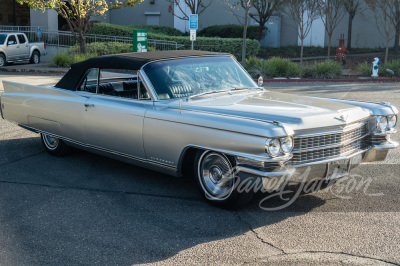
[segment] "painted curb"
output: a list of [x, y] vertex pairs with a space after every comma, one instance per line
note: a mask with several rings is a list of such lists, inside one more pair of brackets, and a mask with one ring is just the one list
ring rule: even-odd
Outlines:
[[[273, 83], [271, 82], [280, 83], [293, 83], [300, 82], [304, 83], [309, 82], [337, 82], [337, 83], [341, 82], [345, 83], [346, 82], [356, 82], [360, 83], [367, 82], [377, 82], [375, 83], [384, 82], [393, 83], [400, 82], [400, 78], [379, 78], [375, 79], [371, 78], [362, 79], [354, 78], [350, 78], [348, 79], [264, 79], [264, 83]], [[257, 79], [253, 79], [257, 82], [259, 80]]]

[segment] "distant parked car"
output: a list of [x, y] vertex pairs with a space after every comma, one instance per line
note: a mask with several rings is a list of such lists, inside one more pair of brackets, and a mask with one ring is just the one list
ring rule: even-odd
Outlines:
[[55, 86], [50, 88], [4, 81], [5, 92], [0, 96], [1, 117], [40, 134], [45, 150], [53, 155], [64, 156], [70, 146], [87, 150], [175, 176], [193, 176], [202, 195], [207, 201], [221, 207], [236, 208], [245, 205], [254, 193], [240, 189], [251, 183], [263, 185], [263, 189], [270, 191], [284, 186], [287, 180], [299, 184], [314, 180], [334, 180], [347, 175], [362, 162], [384, 161], [390, 150], [400, 145], [389, 137], [396, 132], [398, 110], [390, 104], [304, 96], [281, 93], [265, 89], [255, 82], [231, 54], [194, 51], [158, 51], [145, 53], [132, 53], [97, 57], [75, 64]]
[[29, 42], [27, 36], [23, 33], [0, 33], [0, 67], [4, 66], [8, 63], [20, 62], [24, 62], [24, 61], [36, 64], [40, 63], [40, 57], [47, 54], [46, 49], [44, 42]]

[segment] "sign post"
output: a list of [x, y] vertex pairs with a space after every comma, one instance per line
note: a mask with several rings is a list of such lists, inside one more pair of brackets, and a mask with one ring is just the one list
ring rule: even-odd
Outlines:
[[190, 35], [190, 39], [192, 42], [192, 51], [194, 48], [194, 42], [196, 39], [196, 32], [198, 28], [198, 14], [192, 14], [190, 15], [189, 16], [189, 23]]
[[148, 35], [147, 30], [133, 30], [133, 52], [147, 52], [148, 46]]

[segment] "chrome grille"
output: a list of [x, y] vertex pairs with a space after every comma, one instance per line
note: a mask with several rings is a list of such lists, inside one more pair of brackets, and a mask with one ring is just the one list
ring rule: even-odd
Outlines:
[[343, 131], [345, 132], [322, 135], [306, 137], [295, 138], [294, 155], [290, 162], [295, 165], [314, 162], [352, 154], [365, 148], [366, 144], [365, 140], [369, 133], [368, 127], [368, 123], [359, 123], [358, 126], [354, 125], [350, 130]]
[[359, 125], [360, 126], [345, 132], [324, 135], [307, 137], [295, 138], [294, 151], [302, 151], [311, 149], [315, 149], [325, 147], [339, 145], [343, 143], [350, 143], [359, 139], [367, 135], [369, 131], [367, 122]]

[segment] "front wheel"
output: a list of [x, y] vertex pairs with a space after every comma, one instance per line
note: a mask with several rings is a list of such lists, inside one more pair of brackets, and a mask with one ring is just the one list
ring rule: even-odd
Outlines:
[[40, 55], [38, 51], [34, 51], [32, 54], [30, 61], [32, 64], [36, 64], [40, 63]]
[[6, 58], [4, 54], [0, 54], [0, 67], [6, 66]]
[[70, 147], [66, 145], [64, 141], [58, 138], [50, 136], [46, 134], [42, 133], [41, 136], [42, 143], [46, 151], [50, 154], [54, 156], [58, 156], [61, 157], [67, 155], [70, 151]]
[[253, 191], [239, 191], [238, 188], [241, 182], [240, 178], [236, 175], [234, 165], [235, 167], [235, 161], [220, 153], [209, 151], [198, 152], [195, 158], [195, 163], [194, 167], [195, 171], [196, 182], [203, 198], [208, 202], [218, 207], [229, 209], [237, 209], [243, 207], [249, 203], [253, 196]]

